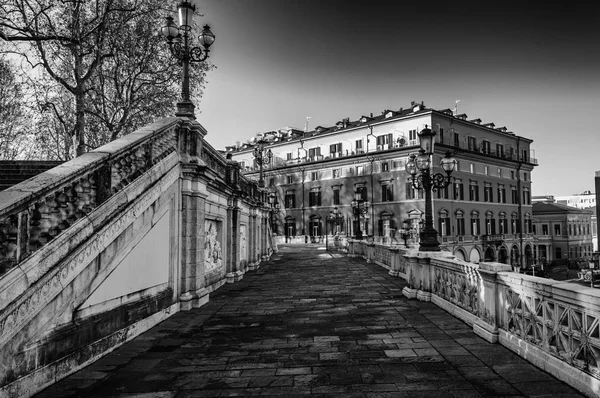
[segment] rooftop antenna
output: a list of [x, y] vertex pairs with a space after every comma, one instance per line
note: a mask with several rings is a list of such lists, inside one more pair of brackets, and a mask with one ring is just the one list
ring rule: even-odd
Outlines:
[[455, 117], [458, 113], [458, 103], [460, 102], [459, 98], [458, 100], [455, 100], [454, 115]]

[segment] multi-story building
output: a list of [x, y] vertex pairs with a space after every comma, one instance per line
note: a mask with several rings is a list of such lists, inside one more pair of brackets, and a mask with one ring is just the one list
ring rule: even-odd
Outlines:
[[[527, 258], [533, 258], [533, 246], [531, 192], [531, 172], [538, 161], [530, 156], [532, 140], [517, 135], [502, 127], [476, 119], [469, 120], [466, 114], [455, 115], [450, 109], [434, 110], [414, 101], [408, 109], [385, 110], [378, 115], [362, 116], [357, 120], [344, 119], [329, 127], [319, 126], [310, 132], [290, 129], [265, 133], [244, 144], [225, 148], [241, 165], [248, 176], [259, 179], [259, 169], [252, 152], [257, 145], [272, 150], [273, 160], [264, 170], [265, 185], [276, 193], [282, 208], [272, 229], [280, 235], [293, 236], [306, 234], [314, 239], [333, 231], [353, 235], [358, 230], [376, 240], [401, 241], [395, 233], [401, 228], [411, 231], [417, 237], [422, 224], [424, 205], [423, 193], [413, 188], [405, 168], [408, 156], [419, 151], [419, 132], [427, 126], [437, 132], [434, 159], [434, 172], [442, 172], [439, 162], [449, 150], [458, 161], [458, 168], [452, 173], [450, 186], [434, 193], [434, 224], [440, 235], [441, 248], [467, 261], [497, 261], [519, 265]], [[358, 215], [352, 211], [351, 201], [357, 195], [371, 203], [368, 212]], [[345, 218], [332, 221], [327, 217], [335, 207]]]
[[556, 203], [546, 202], [533, 203], [533, 227], [536, 240], [535, 247], [537, 255], [537, 262], [543, 265], [560, 265], [573, 264], [580, 262], [587, 264], [592, 258], [593, 247], [592, 238], [592, 212], [588, 209], [580, 209]]
[[558, 196], [554, 198], [556, 203], [564, 205], [581, 209], [584, 209], [596, 206], [596, 194], [588, 190], [578, 194], [563, 196]]

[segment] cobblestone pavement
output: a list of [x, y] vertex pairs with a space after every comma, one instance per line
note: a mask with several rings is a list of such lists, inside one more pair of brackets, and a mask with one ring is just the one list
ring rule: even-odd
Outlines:
[[96, 396], [143, 397], [200, 397], [265, 395], [286, 397], [309, 394], [321, 396], [362, 397], [479, 397], [493, 396], [570, 397], [580, 396], [576, 391], [497, 344], [490, 344], [475, 335], [470, 327], [434, 305], [404, 298], [401, 293], [404, 283], [402, 279], [389, 276], [384, 268], [338, 254], [328, 253], [316, 247], [285, 246], [257, 271], [247, 273], [241, 282], [224, 286], [211, 294], [209, 303], [201, 308], [177, 314], [88, 367], [40, 393], [38, 397]]

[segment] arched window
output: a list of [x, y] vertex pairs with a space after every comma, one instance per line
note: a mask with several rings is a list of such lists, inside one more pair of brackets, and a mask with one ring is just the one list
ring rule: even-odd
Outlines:
[[479, 212], [477, 211], [472, 211], [471, 214], [471, 235], [476, 236], [480, 235], [480, 227]]
[[457, 210], [455, 214], [456, 216], [456, 235], [459, 236], [464, 236], [465, 234], [465, 227], [464, 212], [461, 210]]
[[310, 221], [309, 222], [309, 235], [312, 236], [322, 236], [321, 217], [318, 215], [314, 214], [309, 217]]
[[511, 233], [514, 234], [518, 234], [521, 230], [520, 223], [518, 218], [518, 214], [515, 212], [513, 212], [511, 218]]
[[442, 236], [447, 236], [451, 235], [451, 227], [449, 215], [448, 211], [446, 209], [442, 209], [439, 213], [438, 222], [438, 231], [441, 237]]
[[508, 231], [507, 227], [506, 214], [503, 210], [499, 214], [499, 233], [502, 234], [506, 234]]
[[486, 234], [489, 235], [495, 235], [496, 233], [495, 220], [493, 217], [493, 213], [491, 211], [487, 211], [486, 214]]

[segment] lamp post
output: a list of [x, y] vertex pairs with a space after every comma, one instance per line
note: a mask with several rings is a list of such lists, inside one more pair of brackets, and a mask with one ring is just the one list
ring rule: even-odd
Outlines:
[[161, 32], [166, 38], [172, 55], [179, 60], [183, 68], [183, 75], [181, 97], [181, 101], [177, 103], [177, 109], [176, 116], [195, 118], [194, 111], [194, 106], [190, 99], [190, 88], [189, 63], [202, 62], [208, 58], [209, 48], [214, 42], [215, 36], [211, 31], [208, 25], [204, 26], [198, 40], [201, 46], [193, 46], [191, 35], [193, 16], [195, 9], [195, 5], [185, 0], [178, 3], [179, 27], [175, 24], [172, 17], [166, 17], [166, 25], [161, 28]]
[[271, 149], [265, 151], [263, 147], [263, 143], [258, 143], [258, 145], [254, 147], [253, 155], [256, 162], [259, 166], [259, 187], [264, 187], [265, 185], [263, 175], [263, 166], [271, 163], [273, 155]]
[[280, 205], [277, 201], [277, 199], [275, 193], [270, 193], [268, 199], [269, 203], [271, 207], [271, 229], [272, 233], [275, 229], [274, 227], [276, 222], [275, 216], [279, 213], [280, 209]]
[[425, 224], [420, 236], [420, 242], [419, 251], [440, 251], [437, 231], [433, 228], [433, 205], [432, 192], [438, 189], [442, 189], [446, 187], [450, 184], [450, 174], [454, 171], [457, 162], [448, 151], [445, 157], [441, 160], [440, 165], [447, 175], [439, 173], [432, 173], [431, 168], [432, 156], [434, 152], [434, 138], [436, 133], [427, 127], [419, 133], [420, 144], [421, 148], [418, 155], [411, 155], [406, 165], [406, 171], [410, 174], [412, 181], [412, 186], [416, 189], [425, 190]]
[[344, 221], [344, 217], [342, 213], [338, 211], [338, 207], [335, 207], [333, 211], [331, 211], [327, 217], [328, 222], [326, 224], [326, 250], [328, 250], [328, 226], [329, 222], [334, 223], [337, 227], [337, 225], [340, 221], [342, 222]]
[[357, 222], [357, 229], [355, 232], [355, 239], [362, 239], [362, 232], [360, 228], [360, 216], [364, 214], [368, 214], [369, 207], [371, 206], [370, 202], [366, 201], [362, 199], [362, 193], [356, 190], [354, 199], [351, 202], [351, 206], [353, 210], [353, 213]]

